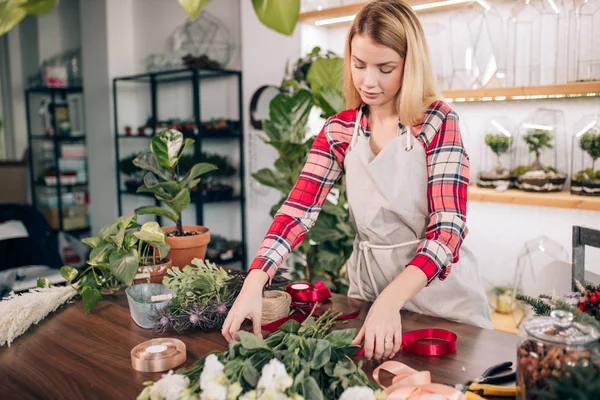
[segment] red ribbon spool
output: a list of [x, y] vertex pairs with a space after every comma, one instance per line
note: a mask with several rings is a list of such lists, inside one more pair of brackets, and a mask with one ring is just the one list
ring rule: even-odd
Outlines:
[[[444, 329], [434, 328], [426, 328], [403, 333], [402, 338], [402, 350], [416, 354], [428, 356], [441, 356], [446, 354], [455, 353], [457, 349], [457, 335], [450, 331]], [[431, 344], [421, 343], [417, 342], [425, 339], [434, 339], [443, 341], [443, 343], [435, 343]], [[365, 354], [364, 347], [362, 347], [354, 356], [361, 356]]]
[[331, 291], [326, 286], [323, 281], [317, 281], [313, 284], [305, 281], [291, 283], [286, 287], [286, 291], [291, 295], [293, 301], [297, 302], [310, 303], [320, 302], [328, 299], [332, 297]]

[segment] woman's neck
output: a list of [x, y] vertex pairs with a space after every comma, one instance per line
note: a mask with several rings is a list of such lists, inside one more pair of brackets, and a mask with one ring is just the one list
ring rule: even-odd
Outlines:
[[390, 122], [390, 120], [398, 121], [399, 117], [394, 104], [391, 102], [378, 106], [369, 106], [369, 118], [372, 124], [376, 124], [377, 125]]

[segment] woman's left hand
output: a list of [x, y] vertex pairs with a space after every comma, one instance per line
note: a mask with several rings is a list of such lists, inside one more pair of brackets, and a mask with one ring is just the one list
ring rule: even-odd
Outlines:
[[393, 358], [400, 349], [402, 344], [402, 329], [400, 312], [396, 305], [386, 300], [385, 296], [380, 296], [373, 304], [370, 309], [366, 319], [360, 331], [352, 343], [358, 345], [364, 342], [365, 357], [369, 360], [372, 358], [379, 360], [389, 358]]

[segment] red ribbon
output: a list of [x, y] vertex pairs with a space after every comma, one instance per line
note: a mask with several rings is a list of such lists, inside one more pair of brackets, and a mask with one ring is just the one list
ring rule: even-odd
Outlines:
[[[327, 287], [324, 282], [319, 280], [314, 283], [314, 286], [312, 283], [303, 281], [290, 284], [286, 287], [286, 291], [290, 294], [294, 302], [310, 303], [321, 302], [332, 297], [331, 291]], [[303, 288], [299, 288], [300, 286], [304, 286]]]
[[[457, 335], [450, 331], [444, 329], [434, 328], [426, 328], [403, 333], [402, 338], [402, 349], [405, 351], [421, 355], [430, 356], [441, 356], [446, 354], [455, 353], [457, 349]], [[443, 343], [435, 343], [431, 344], [419, 343], [417, 342], [425, 339], [433, 339], [445, 341]], [[354, 356], [361, 356], [365, 354], [364, 347], [362, 347]]]

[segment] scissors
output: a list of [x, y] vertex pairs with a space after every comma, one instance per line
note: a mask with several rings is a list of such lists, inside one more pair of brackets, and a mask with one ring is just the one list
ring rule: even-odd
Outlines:
[[[516, 372], [512, 370], [513, 362], [505, 362], [495, 365], [489, 368], [480, 376], [463, 384], [457, 384], [455, 388], [464, 392], [468, 400], [475, 400], [484, 399], [481, 396], [515, 397], [517, 389], [514, 385], [513, 387], [499, 386], [496, 384], [506, 383], [516, 381]], [[498, 376], [498, 374], [509, 370], [510, 372]]]

